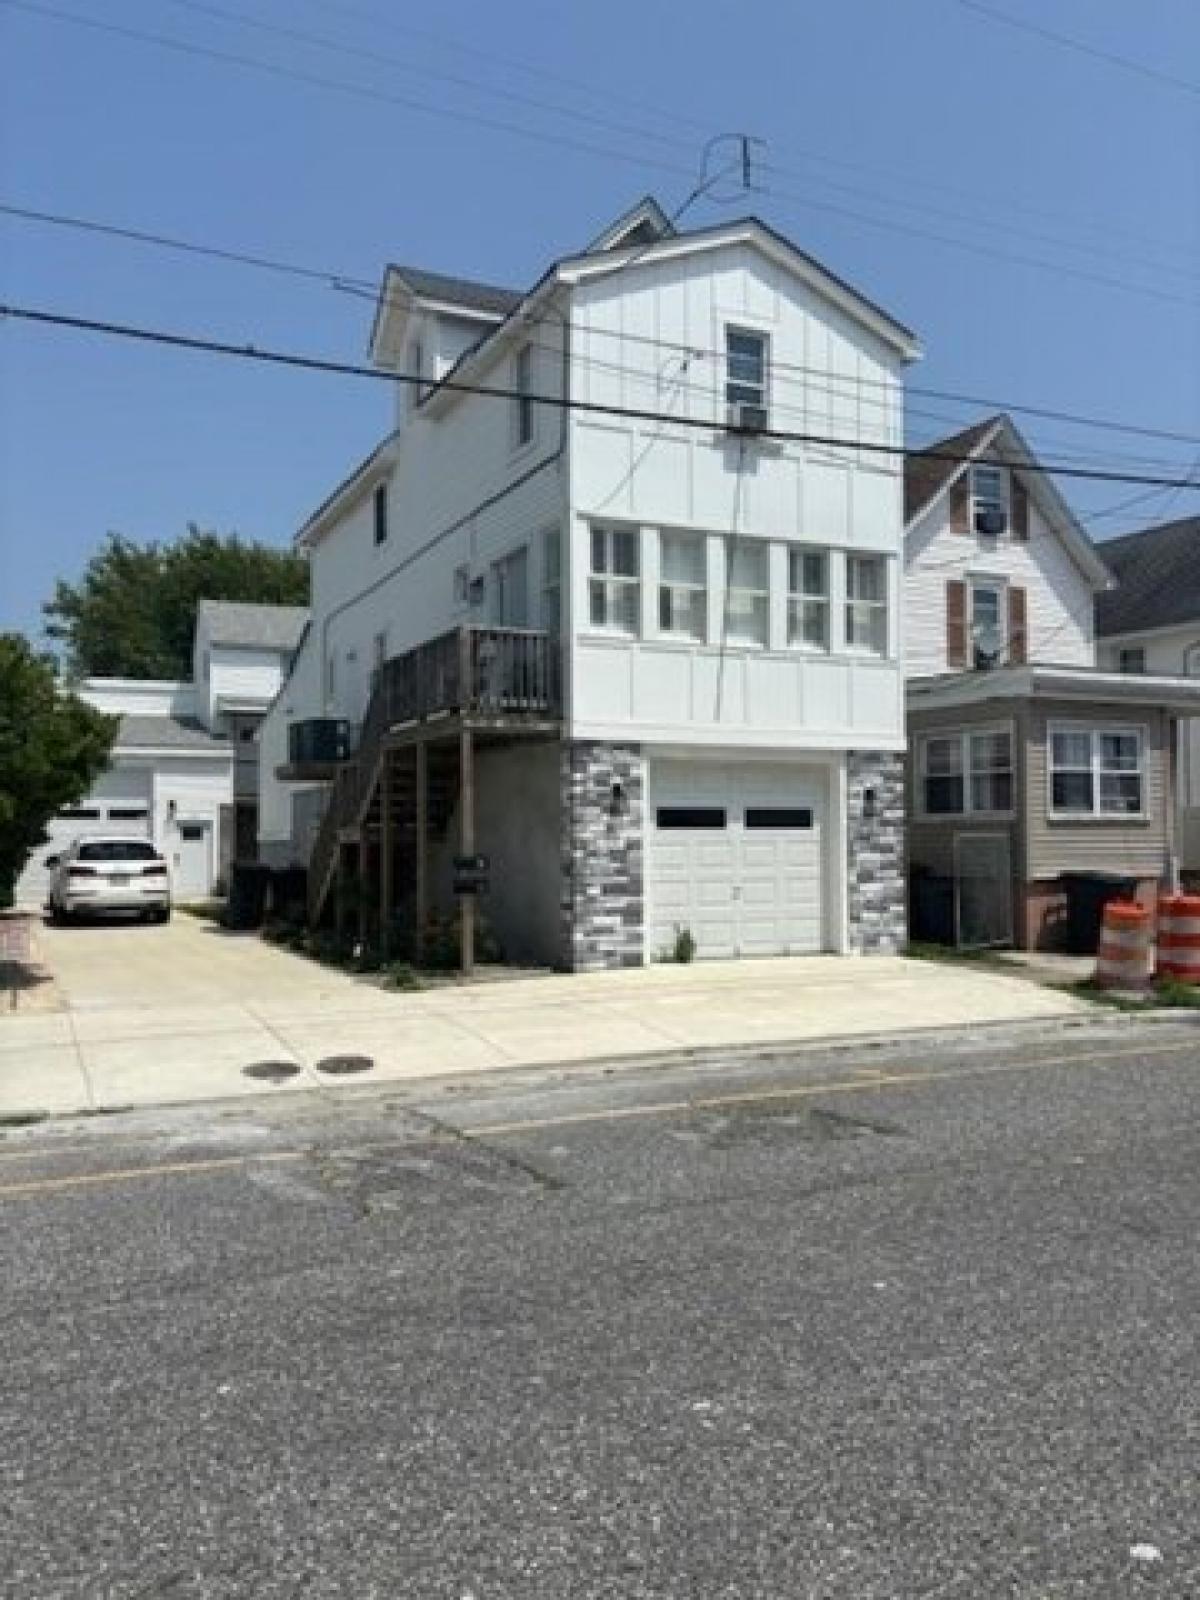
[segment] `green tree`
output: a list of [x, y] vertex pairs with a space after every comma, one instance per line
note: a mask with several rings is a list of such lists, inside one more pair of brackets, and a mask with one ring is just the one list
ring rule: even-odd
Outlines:
[[204, 531], [190, 524], [185, 538], [176, 542], [139, 544], [113, 533], [90, 562], [78, 584], [59, 579], [53, 599], [44, 606], [47, 636], [63, 645], [71, 675], [179, 678], [190, 677], [196, 606], [200, 599], [303, 605], [308, 601], [307, 561], [293, 552]]
[[13, 886], [31, 851], [46, 840], [46, 823], [62, 808], [79, 802], [105, 767], [118, 726], [118, 719], [101, 714], [73, 694], [60, 692], [51, 661], [36, 654], [26, 639], [16, 634], [0, 634], [0, 905], [10, 904]]

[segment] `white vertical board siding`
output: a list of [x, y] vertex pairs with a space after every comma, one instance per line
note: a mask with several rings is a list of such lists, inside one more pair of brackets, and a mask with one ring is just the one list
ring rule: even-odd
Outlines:
[[207, 686], [212, 713], [219, 714], [220, 702], [266, 707], [274, 697], [281, 685], [286, 658], [277, 651], [244, 647], [212, 646], [209, 681]]
[[257, 734], [259, 782], [258, 807], [258, 834], [260, 841], [275, 842], [290, 841], [292, 836], [292, 796], [298, 786], [282, 782], [276, 775], [277, 768], [288, 761], [289, 728], [292, 722], [319, 716], [322, 691], [320, 658], [312, 628], [305, 635], [293, 660], [290, 673], [264, 717]]
[[179, 844], [178, 824], [188, 822], [208, 823], [210, 827], [210, 857], [206, 892], [211, 892], [217, 878], [222, 807], [232, 807], [233, 799], [232, 752], [211, 757], [154, 758], [153, 789], [154, 839], [160, 851], [171, 861]]
[[947, 662], [946, 582], [971, 577], [995, 577], [1025, 588], [1027, 595], [1027, 657], [1030, 663], [1091, 667], [1095, 664], [1094, 588], [1031, 498], [1029, 506], [1029, 540], [1017, 541], [1008, 536], [987, 540], [950, 529], [949, 495], [943, 492], [907, 532], [903, 585], [906, 672], [911, 676], [935, 675], [951, 670]]
[[[535, 407], [535, 439], [522, 449], [515, 448], [512, 403], [504, 399], [462, 394], [435, 418], [415, 414], [394, 446], [394, 463], [386, 474], [389, 493], [389, 538], [380, 546], [374, 544], [371, 486], [314, 546], [311, 553], [312, 609], [311, 639], [322, 663], [317, 703], [306, 705], [304, 716], [331, 715], [360, 721], [368, 698], [375, 635], [386, 631], [390, 656], [462, 623], [486, 620], [487, 610], [472, 612], [455, 594], [454, 573], [462, 565], [489, 581], [491, 563], [523, 544], [530, 545], [529, 587], [531, 600], [541, 591], [541, 530], [563, 518], [562, 412]], [[561, 394], [560, 324], [553, 314], [533, 332], [533, 391], [550, 395]], [[511, 387], [514, 354], [505, 352], [471, 381], [486, 385]], [[336, 657], [334, 694], [325, 694], [329, 655]]]
[[[576, 288], [572, 307], [572, 396], [591, 403], [663, 412], [712, 424], [699, 427], [582, 413], [571, 414], [571, 569], [573, 624], [570, 646], [571, 728], [576, 737], [635, 738], [703, 744], [744, 743], [834, 749], [898, 746], [903, 738], [897, 580], [892, 580], [889, 656], [872, 661], [837, 650], [822, 658], [788, 650], [779, 636], [778, 600], [768, 649], [721, 647], [723, 545], [731, 534], [769, 541], [776, 585], [784, 572], [781, 544], [795, 540], [831, 549], [839, 558], [854, 550], [878, 552], [898, 566], [902, 535], [902, 477], [900, 456], [779, 441], [741, 441], [725, 430], [725, 325], [763, 332], [770, 341], [769, 409], [772, 428], [900, 445], [903, 423], [900, 360], [893, 350], [749, 245], [733, 245], [689, 258], [644, 264]], [[589, 530], [593, 520], [630, 522], [643, 530], [644, 582], [652, 577], [656, 529], [697, 529], [710, 535], [709, 639], [695, 646], [656, 637], [656, 595], [643, 595], [646, 623], [636, 641], [601, 636], [588, 627]]]

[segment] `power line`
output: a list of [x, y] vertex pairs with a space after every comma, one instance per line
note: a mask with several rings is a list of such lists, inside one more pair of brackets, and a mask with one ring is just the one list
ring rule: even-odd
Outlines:
[[[385, 292], [377, 279], [293, 262], [231, 247], [203, 244], [158, 232], [57, 212], [0, 202], [0, 215], [70, 229], [296, 277], [375, 301]], [[1006, 412], [1066, 425], [1193, 446], [1200, 445], [1200, 436], [1004, 399], [906, 384], [904, 394], [952, 405]], [[857, 374], [832, 374], [811, 365], [772, 360], [771, 375], [796, 374], [811, 385], [816, 380], [833, 391], [878, 390], [890, 397], [896, 393], [896, 383]], [[706, 346], [623, 331], [575, 326], [573, 331], [589, 339], [601, 337], [683, 355], [723, 361], [723, 352]], [[954, 424], [955, 420], [924, 412], [929, 419]], [[908, 405], [909, 414], [923, 414]]]
[[[418, 386], [434, 394], [445, 391], [512, 401], [524, 398], [554, 410], [618, 417], [624, 420], [668, 424], [704, 432], [723, 431], [712, 419], [544, 394], [530, 394], [510, 386], [474, 384], [446, 377], [431, 384], [428, 375], [386, 371], [358, 364], [134, 325], [101, 320], [13, 304], [0, 304], [0, 316], [42, 325], [129, 339], [134, 341], [315, 372]], [[1042, 461], [1039, 469], [1053, 476], [1185, 490], [1200, 490], [1200, 477], [1157, 476]], [[903, 444], [793, 430], [765, 429], [757, 436], [768, 441], [805, 444], [831, 449], [902, 458], [909, 454]], [[921, 452], [926, 458], [964, 465], [974, 459], [970, 454], [932, 448]]]
[[979, 0], [956, 0], [961, 7], [1015, 30], [1027, 33], [1068, 49], [1194, 96], [1200, 96], [1200, 82], [1185, 79], [1119, 53], [1099, 47], [1031, 21], [1014, 16]]

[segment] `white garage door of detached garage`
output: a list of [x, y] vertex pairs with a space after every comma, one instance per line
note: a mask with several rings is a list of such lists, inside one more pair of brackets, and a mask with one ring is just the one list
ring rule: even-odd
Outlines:
[[826, 947], [823, 885], [825, 873], [823, 842], [829, 780], [823, 770], [770, 764], [728, 764], [658, 760], [650, 766], [647, 869], [650, 957], [657, 957], [673, 949], [679, 928], [690, 929], [701, 957], [815, 953]]

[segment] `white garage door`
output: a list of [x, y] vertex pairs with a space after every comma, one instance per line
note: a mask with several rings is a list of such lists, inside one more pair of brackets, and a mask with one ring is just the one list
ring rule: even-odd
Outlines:
[[822, 772], [798, 766], [659, 761], [650, 766], [647, 879], [652, 958], [673, 948], [679, 928], [690, 929], [701, 957], [811, 953], [825, 948], [823, 892], [824, 864], [823, 843], [827, 780]]
[[15, 887], [15, 903], [24, 908], [41, 908], [45, 903], [51, 875], [45, 863], [47, 858], [62, 853], [78, 837], [89, 834], [149, 835], [150, 831], [149, 807], [134, 796], [122, 796], [116, 799], [91, 796], [79, 806], [63, 812], [51, 820], [47, 826], [48, 841], [33, 852]]

